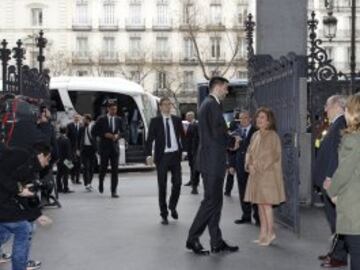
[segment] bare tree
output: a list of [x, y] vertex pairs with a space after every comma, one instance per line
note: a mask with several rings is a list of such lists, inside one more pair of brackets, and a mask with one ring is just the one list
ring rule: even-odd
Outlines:
[[72, 66], [71, 57], [68, 56], [65, 52], [61, 51], [56, 51], [58, 52], [51, 53], [47, 53], [46, 57], [45, 66], [50, 70], [51, 76], [56, 77], [58, 76], [71, 75], [72, 71]]
[[[197, 1], [191, 0], [182, 0], [183, 10], [183, 20], [182, 24], [185, 31], [186, 35], [191, 41], [194, 47], [195, 52], [195, 56], [201, 68], [202, 72], [205, 79], [209, 80], [211, 76], [204, 60], [208, 56], [211, 54], [211, 48], [207, 47], [201, 47], [198, 41], [201, 32], [205, 32], [211, 36], [216, 38], [221, 35], [222, 31], [216, 31], [216, 28], [212, 31], [207, 30], [200, 22], [204, 19], [201, 15], [202, 13], [197, 5]], [[226, 31], [226, 39], [231, 49], [231, 55], [230, 60], [225, 62], [225, 65], [221, 65], [219, 60], [219, 55], [216, 55], [214, 72], [218, 75], [223, 76], [228, 72], [230, 68], [236, 65], [236, 59], [238, 55], [241, 43], [240, 32], [235, 33], [235, 37], [231, 37], [231, 35]]]

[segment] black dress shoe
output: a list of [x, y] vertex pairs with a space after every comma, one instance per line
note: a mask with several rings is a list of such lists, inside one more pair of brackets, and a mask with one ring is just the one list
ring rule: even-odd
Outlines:
[[167, 218], [165, 217], [163, 217], [161, 223], [163, 225], [168, 225], [169, 223]]
[[213, 253], [217, 253], [225, 251], [231, 252], [235, 252], [239, 250], [238, 246], [232, 246], [228, 245], [225, 241], [221, 241], [223, 242], [218, 246], [215, 246], [211, 247], [211, 252]]
[[65, 194], [74, 193], [75, 191], [67, 189], [66, 189], [62, 192]]
[[251, 219], [247, 219], [241, 218], [242, 219], [238, 219], [233, 222], [236, 224], [251, 224]]
[[192, 250], [195, 254], [200, 255], [208, 255], [211, 253], [207, 250], [205, 250], [199, 241], [192, 241], [194, 242], [187, 241], [186, 244], [186, 248]]
[[192, 185], [192, 181], [191, 180], [189, 181], [185, 184], [183, 185], [186, 186], [191, 186]]
[[228, 197], [231, 197], [231, 192], [224, 192], [224, 195]]
[[103, 184], [101, 183], [100, 182], [98, 189], [101, 194], [104, 192]]
[[114, 198], [119, 198], [119, 195], [115, 193], [112, 193], [111, 197]]
[[174, 209], [175, 210], [171, 210], [171, 215], [173, 219], [177, 220], [178, 218], [178, 214], [176, 210]]

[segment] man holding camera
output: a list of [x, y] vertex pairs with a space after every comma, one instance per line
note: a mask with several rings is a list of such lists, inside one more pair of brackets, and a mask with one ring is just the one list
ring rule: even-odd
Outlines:
[[38, 172], [48, 165], [50, 158], [50, 147], [44, 144], [39, 144], [34, 147], [34, 156], [24, 149], [18, 148], [7, 148], [1, 153], [0, 162], [0, 246], [4, 244], [9, 238], [9, 234], [13, 234], [14, 238], [11, 258], [13, 270], [24, 270], [27, 268], [28, 256], [31, 242], [32, 222], [36, 221], [41, 225], [48, 225], [53, 221], [42, 214], [39, 208], [39, 201], [35, 194], [37, 189], [36, 178]]

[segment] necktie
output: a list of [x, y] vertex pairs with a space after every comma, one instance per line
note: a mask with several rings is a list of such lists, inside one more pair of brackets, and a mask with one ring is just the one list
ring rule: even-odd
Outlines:
[[169, 118], [166, 118], [166, 139], [167, 147], [170, 148], [171, 148], [171, 142], [170, 131]]
[[242, 131], [241, 137], [244, 139], [246, 139], [246, 135], [247, 131], [246, 133], [247, 129], [245, 128], [243, 128]]

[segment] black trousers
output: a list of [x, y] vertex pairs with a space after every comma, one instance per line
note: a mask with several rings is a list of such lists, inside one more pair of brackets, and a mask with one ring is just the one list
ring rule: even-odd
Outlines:
[[[323, 195], [324, 203], [324, 207], [325, 215], [329, 224], [331, 231], [332, 235], [336, 233], [336, 206], [332, 203], [331, 198], [327, 195], [326, 191], [322, 188], [321, 190]], [[347, 249], [344, 238], [342, 235], [336, 235], [334, 239], [330, 253], [331, 253], [331, 257], [337, 260], [343, 261], [347, 261], [347, 256], [348, 254]]]
[[189, 162], [190, 172], [190, 180], [192, 187], [193, 188], [197, 188], [199, 186], [200, 178], [200, 172], [196, 169], [195, 162], [193, 161], [191, 162]]
[[80, 156], [77, 156], [75, 152], [73, 154], [74, 157], [73, 164], [74, 167], [73, 167], [70, 172], [71, 174], [71, 180], [76, 183], [79, 183], [80, 181], [80, 177], [81, 163]]
[[91, 184], [93, 177], [94, 171], [94, 167], [96, 162], [96, 158], [95, 151], [92, 146], [88, 146], [84, 145], [81, 154], [81, 159], [83, 166], [83, 173], [84, 185], [86, 186]]
[[351, 267], [350, 270], [360, 270], [360, 234], [358, 235], [345, 235], [345, 241], [349, 250]]
[[203, 233], [207, 226], [209, 231], [210, 237], [210, 242], [211, 246], [220, 246], [223, 240], [221, 230], [219, 226], [220, 221], [223, 202], [223, 193], [222, 193], [224, 181], [224, 177], [218, 176], [216, 175], [202, 174], [203, 181], [204, 187], [204, 198], [197, 213], [193, 222], [190, 228], [188, 237], [188, 241], [197, 241]]
[[174, 210], [176, 209], [180, 194], [182, 181], [181, 176], [181, 165], [179, 156], [179, 152], [174, 152], [170, 153], [165, 153], [162, 157], [160, 161], [156, 163], [158, 185], [159, 195], [158, 200], [159, 198], [160, 215], [164, 218], [166, 218], [168, 214], [167, 203], [166, 199], [167, 183], [167, 174], [169, 170], [171, 173], [171, 178], [172, 186], [171, 193], [169, 201], [169, 209]]
[[57, 169], [56, 182], [58, 191], [60, 192], [69, 190], [68, 186], [69, 168], [64, 165], [63, 160], [59, 160], [59, 161], [57, 164]]
[[109, 161], [110, 161], [111, 169], [111, 193], [116, 193], [117, 189], [118, 181], [118, 171], [119, 153], [119, 149], [112, 148], [110, 149], [102, 149], [100, 153], [100, 164], [99, 181], [99, 185], [103, 185], [104, 180], [106, 173]]
[[230, 194], [233, 188], [234, 182], [234, 175], [232, 175], [232, 174], [228, 172], [227, 174], [225, 188], [225, 193], [226, 193]]
[[252, 204], [244, 201], [245, 193], [247, 185], [248, 179], [249, 174], [239, 167], [236, 168], [237, 174], [238, 189], [239, 191], [240, 204], [242, 211], [242, 219], [249, 220], [251, 220], [251, 214], [253, 214], [253, 216], [256, 222], [259, 222], [258, 207], [256, 204]]

